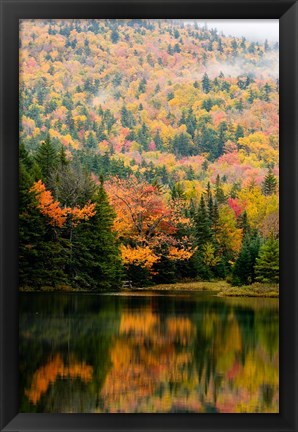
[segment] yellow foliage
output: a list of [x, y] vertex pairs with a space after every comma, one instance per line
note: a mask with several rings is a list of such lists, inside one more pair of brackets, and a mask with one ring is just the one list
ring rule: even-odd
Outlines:
[[149, 270], [151, 270], [153, 266], [159, 259], [154, 253], [148, 246], [138, 246], [135, 248], [128, 246], [121, 245], [120, 247], [123, 263], [127, 265], [129, 264], [132, 265], [140, 266]]

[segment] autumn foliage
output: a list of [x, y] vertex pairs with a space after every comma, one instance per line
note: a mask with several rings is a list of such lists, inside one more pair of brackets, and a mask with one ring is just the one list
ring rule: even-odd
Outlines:
[[176, 202], [170, 202], [158, 187], [144, 182], [140, 182], [135, 176], [131, 176], [124, 181], [118, 178], [114, 178], [108, 183], [106, 187], [112, 203], [116, 211], [116, 217], [114, 225], [119, 237], [124, 243], [121, 247], [122, 256], [124, 264], [133, 264], [143, 266], [151, 270], [154, 264], [160, 259], [161, 251], [161, 247], [166, 248], [167, 255], [170, 259], [177, 260], [189, 259], [192, 255], [189, 239], [186, 237], [180, 240], [174, 237], [181, 225], [185, 225], [191, 221], [183, 215], [183, 208]]
[[50, 225], [62, 228], [65, 224], [69, 215], [74, 226], [76, 226], [81, 222], [79, 221], [87, 220], [95, 215], [95, 203], [90, 203], [86, 204], [83, 208], [76, 207], [72, 208], [67, 207], [61, 208], [59, 201], [55, 201], [51, 192], [47, 190], [45, 186], [41, 180], [35, 182], [30, 191], [34, 193], [36, 197], [38, 205], [37, 206], [40, 210], [42, 214], [48, 218]]
[[[221, 34], [196, 22], [189, 23], [167, 20], [108, 20], [23, 20], [20, 24], [21, 49], [20, 54], [20, 139], [29, 156], [23, 162], [24, 177], [31, 177], [25, 189], [32, 192], [43, 220], [55, 232], [46, 231], [57, 253], [52, 257], [65, 253], [58, 271], [71, 274], [71, 283], [89, 284], [81, 269], [91, 263], [97, 268], [91, 282], [114, 266], [102, 261], [100, 255], [110, 256], [98, 247], [90, 259], [91, 236], [83, 237], [82, 231], [103, 225], [94, 200], [94, 191], [101, 183], [111, 207], [107, 232], [113, 240], [111, 250], [123, 260], [120, 271], [125, 279], [133, 279], [136, 284], [175, 281], [187, 277], [204, 279], [228, 277], [236, 283], [252, 283], [255, 279], [254, 267], [262, 244], [273, 236], [278, 239], [279, 116], [278, 44], [256, 42]], [[36, 255], [36, 239], [25, 236], [22, 258], [27, 256], [27, 269]], [[23, 216], [29, 218], [24, 207]]]

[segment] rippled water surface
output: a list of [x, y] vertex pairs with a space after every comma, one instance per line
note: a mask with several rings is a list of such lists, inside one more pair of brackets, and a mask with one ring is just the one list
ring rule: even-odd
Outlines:
[[194, 412], [201, 413], [278, 412], [279, 380], [278, 349], [278, 299], [234, 298], [220, 298], [208, 293], [157, 293], [152, 292], [114, 295], [24, 293], [20, 295], [20, 412], [85, 412], [152, 412]]

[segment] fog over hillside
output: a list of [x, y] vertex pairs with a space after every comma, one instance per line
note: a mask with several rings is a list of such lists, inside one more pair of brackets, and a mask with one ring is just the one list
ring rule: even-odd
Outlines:
[[[216, 28], [220, 33], [224, 33], [225, 36], [244, 37], [248, 39], [253, 41], [264, 42], [266, 38], [270, 42], [275, 43], [279, 41], [279, 20], [275, 19], [266, 19], [244, 20], [245, 19], [217, 20], [208, 19], [204, 20], [196, 20], [196, 21], [200, 27], [207, 24], [208, 29]], [[195, 22], [192, 20], [185, 21], [189, 23]]]

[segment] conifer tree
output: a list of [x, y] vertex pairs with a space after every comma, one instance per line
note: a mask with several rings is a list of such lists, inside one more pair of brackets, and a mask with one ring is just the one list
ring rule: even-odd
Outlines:
[[238, 257], [235, 263], [233, 270], [233, 274], [232, 283], [235, 285], [248, 285], [251, 281], [251, 271], [252, 263], [249, 245], [247, 238], [243, 243]]
[[277, 180], [273, 173], [271, 168], [270, 167], [262, 185], [262, 187], [264, 195], [268, 196], [273, 194], [276, 192], [277, 186]]
[[121, 122], [124, 128], [125, 127], [130, 128], [134, 127], [136, 123], [134, 119], [133, 115], [124, 105], [121, 109]]
[[239, 140], [237, 139], [244, 137], [244, 130], [242, 126], [238, 124], [236, 129], [235, 136], [237, 142]]
[[196, 119], [192, 109], [191, 107], [188, 112], [187, 118], [186, 118], [185, 122], [187, 129], [187, 131], [192, 138], [194, 138], [196, 127]]
[[251, 239], [247, 234], [243, 239], [242, 246], [239, 254], [234, 266], [233, 271], [233, 276], [232, 281], [234, 285], [246, 285], [255, 282], [255, 273], [254, 269], [257, 257], [259, 253], [260, 245], [260, 239], [258, 235], [254, 235]]
[[219, 173], [216, 178], [215, 191], [215, 197], [217, 201], [218, 204], [221, 204], [225, 202], [226, 201], [226, 197], [221, 186], [221, 183]]
[[244, 107], [242, 98], [241, 98], [235, 102], [235, 106], [238, 111], [241, 112], [243, 111]]
[[212, 192], [211, 188], [210, 181], [208, 181], [206, 195], [207, 200], [208, 212], [210, 220], [214, 219], [213, 218], [213, 201]]
[[114, 213], [108, 201], [107, 195], [104, 189], [102, 179], [101, 183], [94, 199], [96, 214], [87, 221], [79, 225], [73, 236], [73, 254], [71, 266], [71, 275], [73, 282], [78, 285], [95, 291], [103, 289], [119, 289], [121, 285], [122, 269], [120, 255], [115, 233], [113, 231], [113, 227]]
[[159, 130], [158, 129], [154, 137], [154, 142], [156, 146], [156, 147], [158, 150], [162, 150], [163, 146], [163, 142], [161, 138]]
[[261, 247], [259, 256], [256, 260], [255, 271], [257, 281], [265, 283], [279, 283], [279, 242], [272, 237]]
[[210, 80], [207, 74], [208, 73], [205, 73], [202, 80], [202, 88], [204, 92], [204, 93], [208, 94], [209, 93], [211, 89]]
[[118, 41], [120, 37], [119, 38], [119, 34], [118, 31], [114, 28], [112, 31], [111, 36], [111, 40], [113, 44], [116, 44]]
[[201, 195], [201, 197], [199, 207], [197, 213], [195, 217], [195, 234], [198, 247], [198, 249], [202, 249], [203, 245], [209, 241], [212, 240], [211, 223], [206, 207], [205, 200], [203, 195]]
[[68, 165], [68, 161], [66, 156], [66, 152], [64, 147], [62, 144], [59, 154], [59, 160], [60, 168], [62, 169]]
[[43, 182], [47, 185], [50, 178], [52, 174], [57, 167], [58, 163], [58, 155], [56, 149], [51, 142], [49, 134], [46, 139], [38, 148], [35, 157], [35, 159], [39, 166], [42, 174], [42, 178]]
[[242, 230], [243, 238], [250, 236], [250, 232], [251, 232], [250, 226], [248, 220], [247, 213], [248, 212], [244, 211], [239, 218], [239, 227], [243, 229]]
[[34, 193], [30, 191], [35, 179], [34, 176], [35, 162], [32, 160], [32, 171], [26, 169], [26, 165], [23, 158], [20, 162], [19, 199], [19, 279], [20, 286], [26, 286], [35, 288], [39, 288], [46, 285], [55, 286], [59, 284], [67, 282], [67, 276], [65, 272], [65, 262], [67, 261], [68, 245], [60, 236], [60, 232], [47, 224], [45, 219], [38, 209]]

